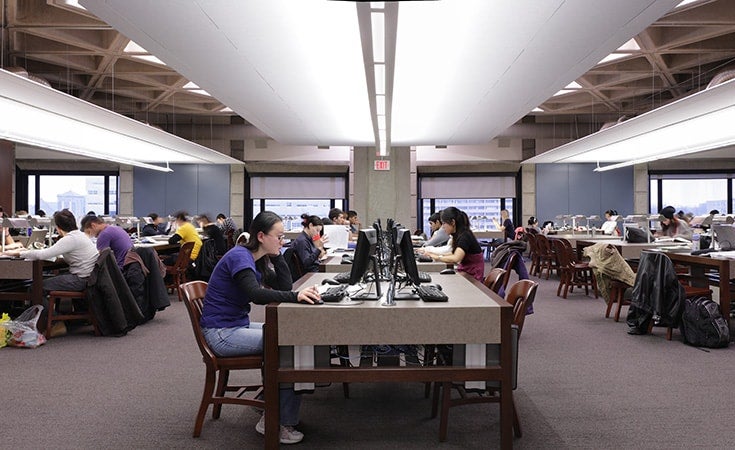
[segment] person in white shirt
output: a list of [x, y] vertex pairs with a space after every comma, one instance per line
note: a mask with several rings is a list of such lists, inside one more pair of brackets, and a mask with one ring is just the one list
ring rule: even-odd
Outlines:
[[61, 237], [54, 245], [46, 249], [34, 250], [17, 250], [4, 253], [13, 256], [20, 256], [28, 260], [41, 260], [62, 257], [69, 267], [69, 272], [43, 280], [43, 287], [44, 291], [62, 290], [67, 291], [80, 291], [86, 289], [87, 281], [95, 265], [98, 255], [97, 248], [87, 235], [83, 233], [78, 229], [75, 217], [68, 209], [55, 212], [53, 219], [55, 225]]
[[605, 213], [606, 222], [602, 223], [601, 229], [604, 234], [612, 235], [613, 234], [619, 235], [617, 219], [617, 211], [613, 210], [606, 210]]

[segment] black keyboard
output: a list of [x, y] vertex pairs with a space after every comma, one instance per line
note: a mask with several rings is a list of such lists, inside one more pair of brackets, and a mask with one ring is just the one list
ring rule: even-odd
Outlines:
[[431, 283], [432, 279], [430, 274], [428, 273], [430, 272], [419, 271], [418, 274], [419, 281], [422, 283]]
[[332, 278], [336, 281], [340, 283], [346, 284], [349, 283], [350, 276], [350, 272], [343, 272], [339, 273], [335, 273], [333, 277]]
[[448, 302], [448, 296], [439, 288], [435, 285], [421, 285], [414, 288], [420, 299], [426, 302]]
[[330, 287], [325, 291], [321, 294], [321, 300], [324, 302], [338, 302], [342, 300], [346, 294], [347, 285], [336, 286]]

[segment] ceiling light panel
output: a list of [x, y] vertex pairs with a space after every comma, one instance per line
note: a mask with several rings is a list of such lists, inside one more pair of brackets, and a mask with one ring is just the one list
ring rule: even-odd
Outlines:
[[[194, 1], [188, 2], [133, 0], [82, 0], [89, 10], [163, 60], [170, 66], [273, 138], [284, 144], [308, 144], [325, 145], [368, 144], [374, 142], [356, 12], [354, 3], [316, 0], [282, 0], [254, 1], [228, 0], [213, 2]], [[178, 26], [160, 27], [163, 20]]]
[[452, 144], [481, 144], [487, 142], [572, 81], [578, 78], [603, 58], [671, 9], [677, 0], [663, 0], [647, 2], [628, 0], [613, 2], [598, 0], [575, 2], [556, 0], [542, 2], [526, 0], [507, 2], [492, 2], [484, 0], [447, 0], [439, 2], [401, 2], [399, 13], [391, 140], [395, 145], [419, 145], [440, 142]]

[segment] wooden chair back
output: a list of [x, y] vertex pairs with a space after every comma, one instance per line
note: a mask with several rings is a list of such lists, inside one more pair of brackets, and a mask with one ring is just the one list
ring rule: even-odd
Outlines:
[[485, 286], [497, 293], [499, 292], [500, 288], [503, 284], [504, 277], [506, 272], [506, 270], [502, 268], [492, 268], [484, 280]]
[[513, 306], [513, 325], [517, 325], [519, 336], [521, 334], [527, 310], [534, 300], [538, 286], [537, 282], [526, 279], [515, 282], [506, 293], [505, 301]]

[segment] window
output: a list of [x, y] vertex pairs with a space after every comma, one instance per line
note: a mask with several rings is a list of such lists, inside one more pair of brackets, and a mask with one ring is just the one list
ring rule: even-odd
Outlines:
[[496, 230], [493, 219], [500, 223], [500, 213], [501, 209], [507, 209], [511, 218], [514, 222], [515, 176], [474, 176], [454, 177], [424, 176], [420, 178], [421, 204], [419, 221], [425, 233], [429, 234], [430, 228], [428, 224], [428, 219], [432, 213], [437, 212], [449, 206], [453, 206], [465, 212], [468, 216], [472, 229], [479, 231]]
[[650, 212], [656, 214], [665, 206], [670, 205], [679, 210], [696, 215], [706, 215], [712, 210], [717, 210], [721, 213], [733, 213], [733, 206], [732, 179], [735, 174], [724, 173], [712, 174], [695, 174], [677, 173], [669, 174], [664, 173], [650, 175]]
[[42, 208], [50, 216], [56, 211], [67, 208], [79, 219], [92, 210], [97, 214], [117, 215], [118, 211], [118, 187], [119, 177], [115, 174], [49, 174], [41, 172], [27, 175], [28, 185], [28, 210], [32, 213]]
[[[264, 199], [253, 199], [253, 216], [264, 210], [275, 212], [284, 220], [284, 227], [286, 231], [292, 230], [301, 231], [302, 227], [302, 222], [301, 215], [305, 213], [322, 217], [326, 217], [331, 207], [332, 201], [328, 199], [292, 199], [286, 200]], [[342, 209], [342, 200], [334, 200], [334, 207]], [[260, 206], [265, 206], [262, 210]]]
[[248, 222], [260, 212], [266, 210], [275, 212], [283, 218], [285, 230], [302, 230], [301, 215], [305, 213], [322, 217], [326, 217], [330, 209], [334, 207], [344, 209], [347, 187], [347, 178], [344, 174], [307, 176], [302, 174], [295, 176], [285, 176], [281, 174], [270, 175], [260, 174], [249, 178], [250, 195], [252, 199], [250, 216]]

